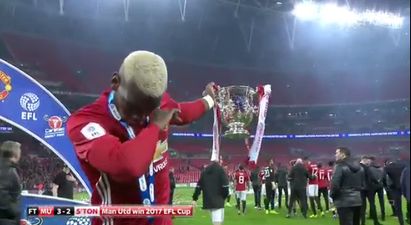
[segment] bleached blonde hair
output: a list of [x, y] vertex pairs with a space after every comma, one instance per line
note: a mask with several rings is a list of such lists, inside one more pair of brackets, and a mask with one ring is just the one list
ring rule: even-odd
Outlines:
[[134, 51], [127, 56], [124, 60], [120, 68], [120, 73], [126, 84], [127, 83], [134, 83], [138, 89], [148, 96], [158, 98], [156, 97], [161, 97], [167, 88], [168, 79], [168, 75], [167, 68], [165, 62], [162, 57], [152, 52], [146, 51]]

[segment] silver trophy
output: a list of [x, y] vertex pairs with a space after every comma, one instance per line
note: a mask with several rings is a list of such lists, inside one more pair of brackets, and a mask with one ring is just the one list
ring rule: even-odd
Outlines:
[[251, 136], [248, 130], [253, 120], [254, 115], [258, 113], [258, 109], [257, 96], [256, 91], [250, 87], [246, 86], [230, 86], [226, 87], [221, 87], [217, 92], [216, 101], [220, 110], [221, 120], [222, 124], [228, 129], [224, 132], [224, 136], [231, 139], [243, 139]]

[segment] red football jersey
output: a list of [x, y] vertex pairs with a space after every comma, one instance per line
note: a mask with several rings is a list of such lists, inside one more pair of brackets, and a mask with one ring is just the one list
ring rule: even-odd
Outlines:
[[236, 191], [245, 191], [248, 183], [249, 181], [249, 176], [247, 172], [243, 170], [244, 171], [238, 171], [235, 173]]
[[323, 168], [319, 169], [318, 170], [318, 182], [319, 188], [327, 188], [329, 184], [328, 175], [328, 170]]
[[318, 183], [318, 168], [316, 164], [309, 164], [308, 167], [308, 171], [310, 175], [311, 173], [311, 176], [315, 176], [317, 178], [313, 179], [310, 179], [309, 182], [310, 185], [317, 185]]
[[[67, 123], [68, 135], [74, 145], [77, 156], [84, 171], [93, 187], [91, 200], [91, 204], [96, 205], [120, 204], [127, 205], [142, 204], [137, 179], [148, 171], [149, 164], [154, 160], [155, 182], [155, 203], [159, 205], [168, 205], [170, 189], [167, 144], [168, 131], [161, 131], [155, 124], [137, 125], [133, 127], [136, 137], [130, 141], [126, 129], [112, 116], [108, 106], [108, 96], [111, 91], [106, 91], [93, 103], [72, 114]], [[166, 93], [162, 99], [160, 108], [164, 109], [179, 108], [181, 112], [180, 116], [183, 121], [178, 124], [186, 124], [198, 119], [205, 113], [206, 106], [201, 99], [193, 102], [177, 103]], [[95, 218], [91, 221], [93, 225], [132, 225], [136, 224], [149, 225], [148, 220], [144, 218], [117, 218], [113, 219]], [[154, 225], [172, 225], [171, 217], [162, 217], [154, 219]]]

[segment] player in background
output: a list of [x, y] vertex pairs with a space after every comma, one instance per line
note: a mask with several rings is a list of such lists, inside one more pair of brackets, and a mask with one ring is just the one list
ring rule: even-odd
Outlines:
[[[250, 179], [248, 174], [245, 170], [243, 165], [240, 165], [238, 170], [236, 171], [234, 179], [235, 183], [236, 191], [237, 205], [238, 215], [243, 214], [245, 214], [246, 206], [246, 202], [247, 192], [249, 189], [249, 183]], [[240, 202], [241, 201], [242, 208], [241, 209]]]
[[[333, 174], [334, 166], [334, 161], [330, 161], [328, 164], [327, 177], [329, 185], [328, 189], [330, 189], [330, 186]], [[336, 207], [332, 207], [331, 210], [334, 219], [337, 219]], [[333, 204], [333, 201], [331, 197], [329, 197], [329, 200], [330, 204]]]
[[284, 193], [285, 197], [285, 204], [287, 208], [288, 206], [289, 199], [288, 192], [289, 188], [288, 187], [288, 171], [286, 167], [281, 165], [281, 163], [280, 162], [277, 166], [275, 176], [275, 183], [277, 184], [278, 196], [278, 208], [281, 209], [282, 201], [282, 193]]
[[310, 203], [310, 206], [313, 214], [309, 217], [312, 218], [316, 218], [318, 217], [317, 212], [317, 206], [321, 213], [323, 212], [321, 205], [319, 201], [319, 195], [318, 176], [318, 168], [316, 164], [309, 161], [307, 163], [307, 169], [309, 173], [312, 177], [314, 179], [309, 179], [308, 191], [308, 195]]
[[[318, 207], [321, 208], [322, 208], [321, 203], [321, 196], [323, 196], [325, 204], [325, 210], [328, 211], [329, 211], [329, 197], [328, 191], [329, 182], [327, 174], [328, 176], [328, 169], [323, 167], [321, 163], [319, 163], [318, 166], [318, 176], [319, 196], [319, 200], [318, 202], [320, 206]], [[321, 213], [321, 216], [325, 216], [325, 212], [323, 210]]]
[[256, 166], [252, 171], [250, 175], [250, 181], [251, 181], [254, 194], [254, 203], [255, 209], [257, 209], [261, 210], [261, 189], [262, 185], [260, 173], [261, 170], [260, 167]]
[[[295, 159], [289, 161], [289, 165], [290, 169], [294, 166], [295, 166], [297, 160]], [[291, 212], [292, 210], [293, 215], [296, 215], [297, 213], [296, 207], [295, 204], [292, 207]], [[290, 184], [290, 190], [291, 188], [292, 183], [290, 182], [290, 178], [291, 177], [287, 176], [287, 179]], [[288, 206], [287, 209], [289, 206], [290, 202], [289, 202], [290, 200], [287, 202]], [[297, 201], [299, 205], [300, 203], [301, 205], [301, 203]]]
[[228, 168], [228, 166], [225, 166], [223, 167], [228, 177], [229, 183], [229, 193], [227, 197], [225, 206], [228, 207], [232, 207], [231, 203], [230, 205], [231, 196], [233, 193], [233, 176], [230, 172]]
[[265, 213], [268, 214], [277, 214], [279, 213], [275, 211], [275, 202], [274, 204], [276, 186], [274, 180], [275, 179], [274, 174], [274, 161], [270, 159], [269, 166], [264, 168], [263, 170], [264, 182], [263, 186], [264, 186], [266, 193], [264, 200], [265, 209]]
[[264, 167], [259, 171], [259, 175], [261, 182], [261, 198], [264, 202], [265, 205], [266, 194], [266, 190], [265, 181], [266, 181], [265, 176], [265, 169]]

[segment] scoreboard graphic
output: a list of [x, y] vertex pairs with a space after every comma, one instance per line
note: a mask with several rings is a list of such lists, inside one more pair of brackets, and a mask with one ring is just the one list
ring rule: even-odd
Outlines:
[[84, 217], [88, 218], [93, 217], [121, 218], [150, 217], [172, 216], [179, 217], [188, 217], [193, 215], [193, 206], [171, 206], [167, 205], [163, 206], [155, 206], [133, 205], [126, 206], [126, 205], [117, 206], [113, 205], [108, 206], [32, 206], [27, 208], [27, 214], [28, 218], [33, 217], [45, 218], [62, 217]]

